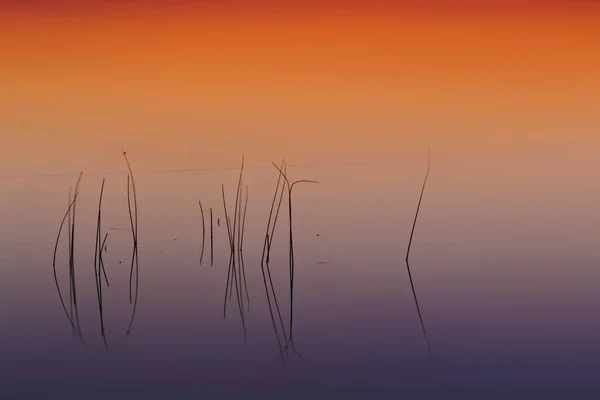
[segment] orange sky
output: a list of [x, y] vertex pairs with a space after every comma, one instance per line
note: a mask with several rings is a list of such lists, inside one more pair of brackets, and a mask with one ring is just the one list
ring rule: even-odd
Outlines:
[[[564, 137], [567, 133], [588, 137], [600, 126], [597, 109], [600, 90], [600, 9], [585, 2], [540, 7], [538, 2], [528, 2], [526, 6], [474, 7], [463, 1], [459, 6], [427, 7], [354, 4], [346, 6], [299, 7], [297, 3], [284, 6], [203, 8], [183, 6], [166, 9], [113, 11], [88, 9], [68, 13], [69, 7], [6, 11], [0, 14], [0, 47], [2, 51], [2, 73], [0, 77], [0, 125], [3, 147], [17, 149], [33, 139], [49, 146], [59, 138], [76, 139], [77, 146], [97, 142], [112, 146], [143, 135], [151, 148], [169, 139], [174, 150], [200, 126], [209, 133], [201, 139], [222, 148], [231, 140], [241, 140], [240, 147], [277, 136], [308, 148], [315, 143], [300, 137], [319, 138], [321, 146], [335, 147], [344, 136], [360, 151], [370, 134], [389, 139], [399, 130], [468, 138], [473, 132], [511, 135], [532, 134], [548, 137]], [[115, 140], [99, 140], [107, 135]]]
[[[201, 91], [219, 92], [229, 100], [232, 93], [243, 92], [245, 87], [261, 84], [267, 97], [270, 91], [295, 92], [319, 88], [335, 90], [344, 95], [345, 90], [382, 90], [394, 97], [393, 90], [411, 91], [411, 101], [445, 102], [447, 94], [487, 91], [495, 96], [526, 95], [541, 101], [551, 101], [546, 96], [577, 95], [578, 105], [583, 106], [598, 86], [600, 58], [596, 51], [600, 38], [600, 15], [573, 11], [565, 14], [542, 12], [537, 15], [524, 12], [478, 13], [431, 12], [397, 9], [389, 14], [376, 8], [371, 12], [329, 12], [322, 15], [275, 12], [230, 14], [220, 12], [148, 14], [143, 13], [64, 15], [30, 15], [1, 21], [0, 44], [3, 50], [3, 81], [18, 92], [54, 95], [58, 85], [65, 95], [52, 100], [69, 102], [80, 91], [108, 95], [112, 92], [121, 99], [159, 93], [195, 97]], [[437, 91], [439, 96], [432, 97], [430, 91]]]

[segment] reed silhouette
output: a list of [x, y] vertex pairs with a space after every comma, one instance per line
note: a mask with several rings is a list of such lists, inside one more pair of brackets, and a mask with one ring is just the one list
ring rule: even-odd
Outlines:
[[205, 245], [206, 238], [205, 221], [204, 211], [202, 205], [202, 203], [199, 199], [199, 204], [202, 223], [202, 237], [201, 252], [199, 264], [201, 265], [203, 260]]
[[[72, 209], [68, 214], [67, 228], [68, 230], [68, 242], [69, 260], [70, 264], [71, 257], [70, 255], [72, 243], [72, 233], [71, 229], [72, 223]], [[73, 312], [73, 287], [70, 283], [70, 269], [69, 271], [69, 311], [70, 315], [74, 315]], [[73, 188], [69, 186], [69, 205], [72, 201], [73, 192]], [[72, 330], [73, 337], [77, 337], [76, 329]]]
[[214, 244], [213, 225], [213, 211], [211, 207], [210, 210], [210, 258], [211, 260], [210, 263], [212, 267], [214, 260]]
[[224, 184], [221, 185], [222, 198], [225, 216], [225, 219], [230, 248], [230, 254], [226, 284], [225, 291], [223, 315], [226, 320], [228, 299], [231, 300], [233, 296], [233, 289], [235, 288], [236, 299], [238, 304], [238, 308], [245, 338], [247, 337], [247, 332], [245, 319], [244, 296], [247, 300], [248, 308], [249, 306], [249, 295], [245, 275], [245, 270], [240, 248], [243, 236], [242, 228], [246, 223], [241, 221], [245, 218], [245, 213], [242, 213], [242, 188], [244, 165], [244, 155], [242, 158], [233, 212], [233, 220], [231, 220], [227, 205]]
[[98, 306], [100, 321], [100, 326], [101, 334], [106, 352], [108, 352], [108, 345], [105, 330], [103, 308], [103, 283], [102, 279], [104, 278], [107, 287], [109, 287], [109, 283], [105, 268], [102, 254], [104, 249], [106, 248], [106, 241], [108, 236], [108, 232], [102, 238], [102, 229], [101, 225], [102, 213], [102, 204], [105, 182], [103, 178], [101, 188], [98, 209], [98, 215], [96, 233], [94, 265], [94, 273], [96, 286]]
[[[66, 212], [61, 221], [57, 235], [54, 249], [52, 266], [54, 279], [57, 291], [63, 310], [69, 321], [71, 328], [75, 335], [86, 348], [87, 343], [82, 332], [80, 323], [77, 296], [74, 256], [75, 242], [75, 216], [76, 204], [79, 194], [79, 188], [83, 172], [79, 174], [72, 198], [71, 197], [71, 188], [69, 191], [69, 204]], [[65, 222], [68, 218], [68, 253], [69, 251], [68, 262], [69, 290], [69, 311], [67, 309], [60, 286], [57, 269], [57, 254], [61, 235]]]
[[[129, 287], [129, 300], [130, 304], [133, 304], [133, 308], [129, 324], [126, 335], [130, 335], [135, 318], [137, 309], [139, 292], [139, 270], [138, 247], [138, 208], [137, 193], [135, 183], [134, 175], [126, 152], [122, 149], [122, 153], [125, 159], [129, 173], [127, 177], [127, 198], [128, 210], [133, 241], [131, 262], [130, 266]], [[133, 194], [133, 200], [132, 202], [131, 194]], [[135, 271], [135, 280], [134, 278], [134, 270]]]
[[302, 360], [307, 361], [297, 350], [295, 346], [293, 333], [294, 311], [294, 294], [295, 272], [295, 259], [293, 233], [293, 195], [293, 190], [296, 185], [302, 183], [318, 183], [317, 181], [307, 180], [298, 180], [290, 183], [285, 172], [272, 161], [273, 166], [279, 171], [284, 181], [284, 187], [287, 187], [288, 203], [289, 231], [289, 283], [290, 301], [289, 318], [288, 335], [284, 349], [286, 352], [290, 347], [294, 353], [299, 356]]
[[[271, 247], [272, 239], [276, 224], [285, 188], [281, 183], [282, 175], [278, 173], [278, 177], [272, 202], [269, 213], [261, 259], [261, 269], [267, 302], [273, 329], [276, 339], [281, 360], [285, 363], [284, 347], [284, 343], [287, 339], [287, 335], [280, 308], [270, 269], [270, 259], [269, 255]], [[273, 308], [274, 303], [280, 325], [280, 330], [275, 320]], [[285, 160], [283, 160], [280, 168], [285, 172]], [[276, 212], [274, 213], [276, 201], [279, 196], [278, 206]]]
[[[244, 288], [242, 280], [244, 275], [241, 264], [239, 260], [241, 229], [241, 208], [242, 202], [241, 198], [242, 194], [243, 177], [244, 163], [244, 157], [242, 154], [242, 161], [236, 194], [235, 204], [234, 209], [232, 238], [234, 255], [234, 274], [239, 280], [235, 287], [239, 287], [240, 295], [240, 302], [242, 303], [241, 310], [242, 314], [244, 312], [243, 301], [243, 288]], [[236, 275], [235, 265], [236, 260], [237, 262], [237, 266], [239, 270]]]
[[[270, 252], [272, 245], [273, 240], [275, 236], [275, 229], [278, 219], [280, 212], [283, 199], [285, 192], [285, 184], [281, 184], [281, 191], [279, 194], [279, 199], [277, 202], [277, 208], [275, 212], [273, 220], [273, 224], [269, 233], [268, 231], [267, 252], [266, 256], [267, 264], [270, 260]], [[284, 159], [281, 170], [285, 173], [287, 172], [287, 166]], [[281, 180], [282, 175], [279, 173], [279, 177]], [[279, 181], [278, 184], [279, 187]], [[273, 203], [272, 206], [273, 209]]]
[[429, 143], [428, 144], [428, 161], [427, 168], [416, 209], [412, 227], [410, 235], [405, 259], [406, 263], [407, 271], [419, 319], [423, 335], [427, 345], [429, 358], [431, 359], [431, 347], [429, 338], [425, 326], [421, 310], [415, 288], [410, 266], [409, 261], [410, 252], [416, 226], [422, 201], [430, 170], [431, 158], [431, 153]]
[[250, 300], [247, 282], [244, 260], [243, 255], [243, 245], [244, 233], [248, 200], [248, 187], [246, 184], [246, 194], [244, 202], [243, 200], [244, 206], [242, 209], [242, 198], [243, 192], [240, 192], [240, 198], [238, 212], [237, 244], [237, 258], [240, 271], [239, 277], [240, 279], [240, 288], [243, 282], [243, 286], [245, 293], [247, 311], [250, 312]]
[[[297, 350], [294, 338], [296, 273], [294, 230], [293, 195], [296, 185], [302, 183], [319, 183], [311, 180], [298, 180], [291, 182], [287, 175], [287, 165], [285, 159], [278, 165], [272, 162], [278, 174], [264, 237], [261, 261], [261, 270], [271, 323], [277, 343], [280, 357], [284, 362], [290, 351], [306, 360]], [[245, 161], [242, 156], [233, 209], [228, 206], [225, 190], [225, 185], [221, 185], [224, 216], [230, 252], [224, 297], [223, 316], [227, 317], [228, 304], [235, 296], [245, 339], [247, 335], [246, 313], [250, 311], [250, 299], [243, 252], [249, 197], [249, 186], [244, 184]], [[75, 261], [76, 225], [76, 209], [83, 172], [81, 171], [74, 189], [69, 189], [68, 207], [59, 227], [53, 257], [53, 274], [59, 298], [64, 312], [68, 319], [73, 334], [87, 347], [80, 323]], [[286, 195], [289, 224], [286, 241], [288, 247], [289, 301], [288, 320], [285, 324], [271, 270], [271, 253], [283, 200]], [[139, 294], [138, 219], [138, 198], [133, 170], [126, 152], [122, 151], [128, 169], [127, 182], [127, 201], [132, 243], [132, 249], [129, 276], [129, 302], [133, 306], [127, 332], [129, 336], [135, 320]], [[98, 204], [94, 262], [94, 272], [100, 329], [106, 351], [108, 352], [108, 341], [105, 328], [104, 311], [104, 293], [110, 285], [105, 266], [103, 253], [107, 251], [107, 234], [102, 230], [103, 200], [106, 180], [102, 179]], [[418, 298], [409, 259], [417, 223], [431, 167], [431, 151], [428, 145], [428, 163], [415, 212], [405, 257], [407, 272], [422, 332], [431, 358], [431, 346]], [[69, 303], [67, 307], [57, 273], [57, 257], [61, 236], [66, 222], [68, 238], [68, 259]], [[203, 262], [206, 250], [207, 230], [206, 212], [210, 213], [210, 264], [214, 262], [214, 219], [212, 207], [205, 211], [202, 201], [198, 200], [202, 223], [202, 240], [200, 254], [200, 266]], [[217, 218], [218, 227], [221, 221]], [[317, 264], [329, 263], [322, 261]]]

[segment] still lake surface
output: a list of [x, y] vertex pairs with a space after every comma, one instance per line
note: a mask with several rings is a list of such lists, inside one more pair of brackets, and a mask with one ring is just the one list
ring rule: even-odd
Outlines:
[[[153, 168], [151, 154], [136, 164], [136, 149], [127, 149], [135, 173], [139, 204], [139, 304], [131, 335], [125, 336], [132, 308], [127, 297], [132, 243], [127, 206], [125, 165], [117, 149], [108, 161], [84, 173], [77, 208], [75, 262], [81, 327], [88, 345], [86, 349], [73, 335], [57, 296], [52, 273], [52, 256], [58, 228], [79, 170], [73, 165], [20, 173], [7, 164], [0, 183], [0, 362], [0, 397], [10, 399], [103, 399], [282, 398], [398, 399], [471, 398], [475, 399], [598, 398], [600, 362], [600, 268], [600, 190], [593, 176], [600, 163], [593, 146], [582, 144], [566, 147], [507, 146], [500, 148], [481, 140], [464, 153], [444, 152], [444, 140], [432, 138], [432, 166], [411, 251], [411, 269], [432, 352], [430, 360], [411, 291], [404, 256], [428, 158], [423, 137], [399, 149], [398, 157], [356, 157], [337, 154], [333, 161], [304, 162], [300, 155], [289, 161], [288, 177], [320, 182], [294, 189], [295, 292], [294, 333], [296, 347], [311, 363], [290, 354], [284, 365], [277, 361], [278, 349], [267, 306], [260, 263], [269, 210], [278, 175], [268, 158], [247, 156], [244, 184], [250, 189], [243, 251], [250, 299], [246, 340], [234, 302], [230, 303], [227, 319], [223, 320], [223, 295], [228, 272], [229, 250], [220, 187], [224, 184], [231, 208], [236, 186], [240, 153], [230, 154], [224, 169], [182, 161], [183, 168]], [[109, 234], [104, 258], [110, 285], [103, 294], [108, 354], [102, 346], [93, 271], [97, 202], [102, 178], [106, 178], [102, 225]], [[273, 242], [271, 267], [285, 322], [289, 315], [287, 216], [283, 212]], [[198, 200], [214, 211], [214, 265], [210, 266], [208, 249], [199, 265], [202, 231]], [[59, 249], [58, 266], [63, 293], [67, 290], [68, 255], [65, 235]]]

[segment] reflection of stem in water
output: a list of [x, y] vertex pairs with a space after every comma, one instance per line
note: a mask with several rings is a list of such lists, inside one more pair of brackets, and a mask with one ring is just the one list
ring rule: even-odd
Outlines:
[[[69, 260], [70, 282], [72, 290], [72, 301], [76, 324], [79, 332], [82, 332], [80, 324], [79, 312], [78, 305], [76, 285], [75, 267], [74, 263], [75, 245], [75, 231], [76, 209], [76, 199], [74, 198], [72, 210], [71, 223], [71, 236], [69, 256]], [[75, 192], [78, 193], [79, 191], [79, 180], [75, 188]]]
[[[233, 246], [230, 227], [229, 224], [229, 220], [224, 189], [224, 185], [222, 183], [222, 197], [225, 217], [227, 230], [227, 233], [230, 246], [230, 250], [233, 254]], [[231, 253], [228, 268], [228, 271], [226, 283], [224, 305], [224, 319], [226, 319], [227, 302], [230, 280], [232, 273], [232, 255]]]
[[210, 210], [210, 241], [211, 251], [210, 255], [211, 259], [211, 266], [213, 265], [214, 257], [213, 258], [214, 250], [213, 230], [213, 211], [211, 207]]
[[246, 337], [246, 329], [244, 312], [243, 297], [244, 288], [246, 291], [246, 297], [249, 304], [249, 297], [245, 283], [243, 258], [238, 253], [242, 250], [236, 248], [241, 246], [242, 238], [242, 203], [241, 199], [242, 191], [241, 192], [244, 164], [244, 159], [242, 156], [242, 162], [237, 187], [235, 203], [233, 211], [233, 221], [230, 219], [226, 201], [224, 185], [221, 186], [222, 192], [222, 197], [230, 249], [230, 256], [224, 298], [224, 305], [223, 314], [225, 319], [227, 314], [227, 307], [228, 299], [232, 299], [234, 286], [242, 325], [244, 332], [244, 337]]
[[428, 146], [428, 162], [427, 169], [421, 190], [416, 210], [412, 228], [410, 236], [405, 260], [406, 262], [407, 270], [411, 287], [416, 307], [422, 330], [428, 349], [428, 354], [431, 359], [431, 347], [430, 342], [428, 337], [423, 319], [416, 292], [414, 284], [409, 263], [409, 257], [414, 233], [423, 197], [424, 192], [429, 174], [430, 170], [431, 157], [430, 153], [430, 149]]
[[[272, 243], [274, 238], [274, 234], [285, 190], [285, 186], [286, 185], [282, 184], [277, 207], [272, 225], [270, 234], [267, 235], [267, 249], [266, 262], [267, 272], [275, 305], [278, 315], [279, 320], [281, 324], [283, 334], [287, 339], [287, 334], [284, 326], [282, 316], [279, 305], [276, 295], [271, 273], [270, 266], [270, 252], [272, 247]], [[282, 163], [282, 170], [286, 173], [287, 171], [287, 167], [284, 159]], [[277, 188], [274, 195], [277, 196]], [[281, 178], [281, 174], [279, 174], [279, 178]], [[278, 179], [278, 186], [280, 182]]]
[[201, 201], [199, 201], [199, 204], [202, 221], [202, 243], [201, 247], [200, 264], [201, 266], [203, 260], [205, 244], [205, 234], [206, 236], [205, 227], [205, 221], [204, 212]]
[[[261, 259], [261, 269], [263, 280], [270, 316], [278, 347], [281, 359], [284, 361], [283, 345], [282, 342], [287, 339], [287, 335], [277, 299], [270, 270], [268, 253], [270, 250], [270, 246], [272, 234], [270, 231], [274, 231], [279, 210], [279, 206], [273, 223], [273, 228], [271, 225], [273, 218], [273, 213], [278, 194], [281, 183], [281, 174], [278, 174], [278, 178], [273, 199], [269, 213], [269, 215]], [[283, 341], [280, 337], [279, 331], [276, 323], [273, 311], [273, 305], [271, 299], [271, 294], [273, 299], [281, 326]], [[280, 207], [284, 188], [282, 186], [282, 190], [279, 202]], [[285, 161], [283, 161], [281, 167], [283, 170], [285, 167]], [[267, 280], [267, 274], [268, 276], [268, 283]]]
[[[69, 314], [73, 316], [73, 292], [72, 287], [73, 286], [69, 285]], [[68, 246], [70, 252], [71, 247], [72, 237], [70, 228], [69, 227], [68, 234]], [[68, 219], [67, 226], [70, 227], [71, 225], [72, 210], [71, 209], [68, 213]], [[72, 187], [70, 187], [69, 190], [69, 203], [68, 201], [69, 208], [72, 201]], [[75, 328], [73, 328], [72, 331], [74, 337], [76, 337], [77, 333]]]
[[230, 246], [230, 254], [225, 292], [223, 315], [225, 320], [226, 318], [228, 298], [232, 297], [234, 284], [235, 285], [237, 301], [245, 337], [246, 335], [245, 319], [244, 317], [240, 295], [240, 289], [238, 283], [236, 267], [236, 260], [235, 247], [234, 234], [228, 212], [225, 198], [224, 185], [222, 185], [222, 195], [225, 217], [227, 230]]
[[[133, 303], [133, 309], [129, 325], [127, 331], [128, 336], [131, 332], [132, 326], [134, 322], [137, 309], [139, 290], [139, 270], [138, 247], [138, 210], [137, 195], [134, 177], [132, 169], [125, 151], [122, 152], [128, 167], [129, 173], [127, 180], [127, 195], [128, 209], [133, 241], [129, 283], [129, 294], [130, 304]], [[135, 269], [135, 294], [132, 295], [133, 289], [133, 273]], [[131, 190], [133, 193], [133, 207], [132, 209]]]
[[274, 167], [279, 171], [283, 178], [288, 189], [288, 205], [289, 227], [289, 267], [290, 279], [289, 283], [290, 289], [290, 314], [289, 321], [288, 338], [285, 347], [286, 351], [290, 346], [294, 352], [303, 359], [302, 355], [295, 349], [293, 334], [293, 314], [295, 271], [294, 246], [293, 236], [292, 209], [292, 195], [294, 186], [299, 183], [317, 183], [316, 181], [302, 180], [297, 180], [290, 184], [285, 172], [274, 163], [273, 162]]
[[106, 245], [107, 233], [102, 240], [101, 217], [101, 212], [103, 195], [105, 183], [105, 179], [102, 180], [98, 210], [98, 216], [96, 234], [94, 266], [94, 273], [96, 285], [98, 306], [99, 312], [101, 333], [106, 351], [108, 352], [108, 348], [104, 325], [102, 289], [102, 284], [103, 272], [108, 287], [108, 281], [105, 270], [103, 260], [102, 252]]
[[[56, 240], [53, 257], [53, 264], [52, 262], [54, 280], [56, 285], [57, 292], [64, 312], [68, 319], [72, 329], [83, 344], [87, 346], [80, 327], [78, 316], [77, 303], [76, 282], [74, 274], [74, 257], [73, 253], [74, 247], [74, 230], [75, 220], [74, 216], [75, 204], [79, 194], [79, 187], [83, 172], [81, 172], [78, 178], [73, 197], [63, 218], [60, 225]], [[70, 299], [69, 308], [71, 312], [68, 311], [64, 301], [60, 287], [56, 266], [56, 261], [60, 237], [67, 217], [69, 221], [68, 233], [69, 237], [68, 243], [69, 247], [69, 287]], [[74, 321], [73, 316], [76, 316], [77, 322]]]
[[135, 249], [137, 245], [136, 237], [135, 232], [135, 227], [133, 219], [133, 214], [131, 210], [131, 194], [130, 189], [131, 185], [130, 183], [131, 179], [131, 175], [127, 175], [127, 199], [128, 211], [131, 227], [132, 237], [133, 243], [132, 248], [133, 250], [130, 268], [129, 281], [129, 303], [132, 304], [133, 300], [132, 290], [133, 282], [133, 275], [135, 263], [134, 264], [135, 258]]
[[108, 231], [104, 237], [100, 251], [100, 264], [101, 268], [106, 284], [107, 287], [110, 287], [105, 267], [102, 254], [102, 250], [104, 247], [105, 251], [107, 247], [106, 243], [108, 235]]
[[[239, 234], [240, 230], [238, 226], [240, 222], [239, 211], [239, 206], [241, 206], [241, 200], [240, 200], [243, 176], [244, 162], [244, 157], [242, 154], [242, 159], [236, 194], [234, 209], [233, 223], [232, 228], [232, 242], [233, 244], [231, 249], [235, 254], [236, 247], [236, 243], [239, 247]], [[241, 269], [238, 274], [235, 267], [239, 268], [239, 261], [236, 266], [237, 255], [234, 254], [233, 272], [236, 279], [236, 289], [239, 289], [236, 293], [238, 297], [238, 302], [240, 301], [242, 286], [242, 276]], [[241, 307], [240, 312], [243, 313], [243, 307]], [[239, 277], [239, 285], [237, 279]]]
[[[239, 264], [241, 272], [243, 279], [244, 289], [246, 293], [246, 297], [247, 301], [248, 311], [250, 311], [250, 301], [249, 294], [246, 277], [245, 267], [243, 257], [243, 243], [245, 226], [247, 206], [248, 204], [248, 187], [246, 184], [246, 195], [244, 205], [243, 214], [241, 214], [240, 219], [241, 220], [239, 234], [239, 247], [238, 251], [239, 257]], [[240, 206], [240, 212], [241, 210], [241, 204]]]

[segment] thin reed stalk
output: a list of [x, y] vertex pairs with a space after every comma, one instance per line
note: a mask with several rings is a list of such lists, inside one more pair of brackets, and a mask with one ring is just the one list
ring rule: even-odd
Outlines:
[[[265, 291], [269, 312], [281, 359], [285, 362], [283, 350], [283, 341], [287, 340], [287, 336], [276, 294], [269, 266], [269, 259], [268, 252], [270, 251], [271, 237], [275, 227], [277, 218], [273, 218], [275, 206], [279, 192], [279, 188], [281, 184], [282, 175], [278, 173], [278, 177], [272, 203], [270, 208], [262, 254], [261, 259], [261, 269]], [[275, 319], [273, 307], [274, 302], [281, 328], [283, 340], [282, 341]], [[285, 160], [282, 160], [281, 169], [285, 169]], [[282, 189], [279, 204], [280, 207], [283, 193]], [[278, 206], [276, 217], [280, 211]], [[273, 219], [273, 229], [271, 226]]]
[[248, 311], [250, 311], [250, 300], [247, 282], [246, 275], [245, 266], [243, 256], [243, 244], [246, 216], [248, 201], [248, 187], [246, 184], [246, 195], [244, 204], [243, 213], [240, 218], [241, 222], [240, 224], [239, 245], [238, 253], [239, 255], [239, 264], [241, 272], [243, 279], [244, 288], [246, 295]]
[[414, 234], [421, 205], [430, 170], [431, 160], [431, 151], [428, 143], [428, 161], [427, 168], [416, 209], [405, 258], [408, 276], [418, 315], [423, 335], [427, 345], [429, 358], [431, 358], [431, 347], [429, 338], [426, 330], [414, 284], [409, 261], [409, 257]]
[[[73, 292], [72, 287], [69, 283], [69, 311], [70, 315], [73, 315]], [[68, 235], [68, 248], [70, 252], [72, 240], [71, 230], [69, 228]], [[68, 219], [67, 226], [70, 227], [72, 223], [71, 221], [72, 215], [72, 210], [68, 212]], [[68, 203], [70, 206], [72, 199], [72, 187], [70, 187], [69, 190], [69, 203]], [[72, 333], [75, 338], [77, 335], [76, 329], [72, 329]]]
[[202, 242], [201, 246], [200, 265], [202, 264], [204, 253], [206, 237], [205, 223], [205, 219], [204, 212], [201, 201], [199, 199], [199, 204], [202, 222]]
[[[237, 248], [236, 244], [239, 244], [239, 238], [240, 232], [239, 225], [241, 217], [239, 216], [240, 212], [241, 200], [240, 200], [243, 176], [244, 164], [244, 155], [242, 155], [241, 165], [236, 194], [234, 209], [233, 221], [232, 230], [232, 243], [233, 241], [232, 251], [235, 252]], [[234, 260], [233, 269], [234, 274], [239, 280], [239, 285], [236, 280], [236, 285], [238, 300], [242, 297], [242, 275], [240, 270], [236, 275], [236, 267], [240, 268], [239, 267], [239, 261], [236, 266], [235, 262], [238, 256], [234, 255]], [[243, 314], [243, 307], [241, 311]]]
[[[83, 172], [80, 172], [75, 188], [75, 191], [71, 201], [71, 195], [69, 195], [70, 203], [61, 221], [57, 235], [53, 255], [53, 260], [52, 264], [54, 280], [61, 305], [72, 329], [83, 345], [87, 347], [87, 344], [85, 340], [79, 323], [74, 320], [74, 314], [78, 317], [76, 295], [76, 289], [74, 273], [73, 251], [74, 247], [74, 215], [73, 211], [79, 194], [79, 187]], [[68, 236], [69, 262], [69, 291], [70, 295], [69, 304], [69, 311], [67, 308], [61, 290], [56, 266], [58, 249], [61, 235], [65, 222], [68, 219], [69, 225]]]
[[[133, 171], [126, 152], [122, 150], [129, 172], [127, 179], [127, 196], [128, 210], [132, 233], [133, 244], [132, 247], [132, 255], [130, 268], [129, 287], [129, 296], [130, 304], [133, 304], [133, 308], [126, 335], [130, 335], [135, 318], [137, 309], [139, 293], [139, 269], [138, 246], [138, 208], [137, 193]], [[132, 205], [131, 193], [133, 193], [133, 208]], [[134, 277], [134, 270], [135, 272], [135, 280]]]
[[232, 299], [234, 288], [236, 294], [236, 298], [245, 338], [247, 335], [244, 312], [245, 313], [243, 301], [245, 289], [247, 302], [249, 308], [249, 297], [245, 275], [245, 270], [241, 248], [243, 237], [242, 227], [245, 226], [243, 220], [246, 216], [242, 214], [242, 188], [244, 165], [244, 156], [242, 156], [240, 171], [238, 181], [232, 219], [228, 210], [225, 193], [224, 185], [221, 185], [222, 198], [228, 237], [230, 248], [230, 256], [224, 298], [223, 315], [225, 320], [227, 313], [227, 301]]
[[295, 258], [294, 251], [293, 228], [292, 196], [295, 185], [301, 183], [317, 183], [319, 182], [308, 180], [298, 180], [290, 183], [285, 172], [281, 169], [272, 161], [273, 166], [278, 170], [284, 180], [288, 190], [288, 206], [289, 228], [289, 271], [290, 277], [289, 281], [290, 297], [289, 324], [287, 341], [285, 347], [286, 351], [290, 347], [300, 357], [305, 360], [303, 356], [297, 351], [295, 347], [293, 334], [294, 310], [294, 294], [295, 272]]
[[[270, 259], [270, 250], [272, 246], [272, 242], [274, 238], [275, 226], [276, 228], [278, 218], [280, 213], [281, 206], [283, 202], [283, 199], [285, 191], [285, 182], [281, 187], [281, 191], [279, 195], [279, 199], [277, 203], [277, 208], [274, 217], [274, 219], [270, 234], [269, 233], [269, 238], [267, 250], [267, 265]], [[285, 161], [282, 164], [282, 169], [285, 175], [287, 171], [287, 167]]]
[[228, 294], [230, 286], [230, 279], [232, 275], [232, 268], [233, 258], [232, 260], [234, 250], [233, 249], [234, 247], [231, 232], [226, 202], [225, 192], [224, 190], [224, 186], [222, 183], [222, 197], [225, 217], [226, 223], [227, 233], [230, 246], [230, 251], [231, 251], [229, 264], [228, 267], [228, 271], [226, 283], [224, 305], [224, 319], [226, 319], [226, 315]]
[[211, 261], [210, 262], [211, 266], [213, 265], [214, 257], [214, 253], [213, 224], [213, 211], [211, 207], [210, 209], [210, 248], [211, 246], [210, 253], [210, 257]]
[[[75, 263], [74, 259], [75, 255], [75, 233], [76, 211], [77, 199], [74, 197], [71, 220], [71, 225], [70, 230], [71, 236], [69, 254], [69, 275], [71, 288], [73, 309], [75, 317], [76, 324], [79, 331], [82, 332], [80, 323], [77, 292], [76, 285]], [[74, 191], [78, 194], [80, 181], [78, 181]]]
[[96, 285], [98, 306], [100, 321], [100, 328], [106, 352], [108, 352], [108, 347], [104, 324], [103, 305], [103, 297], [102, 278], [104, 277], [108, 285], [108, 280], [105, 271], [102, 254], [108, 234], [106, 234], [102, 239], [101, 217], [102, 203], [105, 184], [105, 180], [103, 178], [100, 193], [98, 212], [95, 247], [94, 266], [94, 273]]

